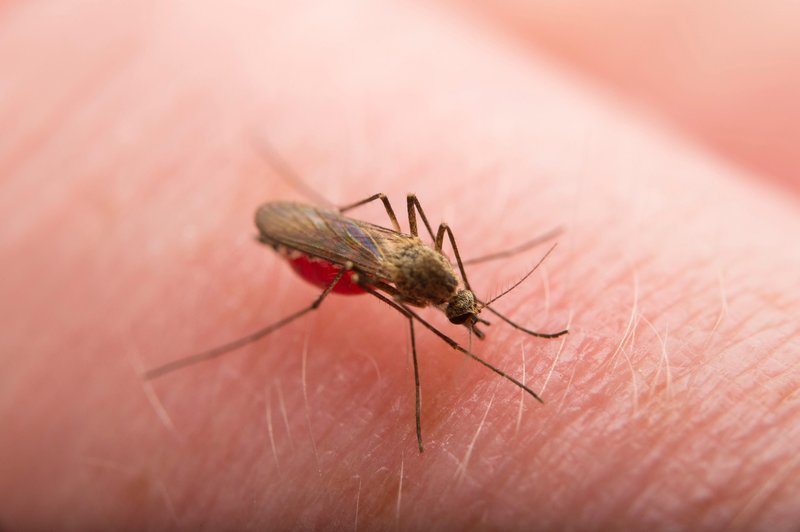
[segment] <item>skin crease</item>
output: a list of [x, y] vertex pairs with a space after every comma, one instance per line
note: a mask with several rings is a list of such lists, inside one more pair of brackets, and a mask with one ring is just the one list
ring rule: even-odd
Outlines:
[[[15, 4], [0, 11], [0, 63], [8, 74], [0, 115], [7, 132], [0, 141], [2, 232], [0, 424], [0, 527], [5, 528], [310, 528], [595, 528], [792, 529], [798, 521], [800, 398], [797, 365], [800, 295], [797, 203], [766, 187], [761, 180], [651, 122], [499, 33], [445, 10], [344, 2], [333, 7], [180, 6]], [[407, 321], [368, 296], [331, 296], [316, 313], [237, 353], [144, 384], [141, 371], [244, 335], [312, 302], [318, 292], [254, 237], [253, 212], [265, 200], [304, 199], [259, 156], [252, 139], [264, 135], [313, 187], [336, 202], [349, 203], [379, 191], [388, 194], [404, 225], [404, 193], [416, 191], [432, 223], [449, 222], [465, 258], [508, 248], [561, 224], [565, 230], [541, 271], [496, 305], [523, 325], [548, 332], [570, 325], [564, 341], [528, 338], [495, 320], [473, 350], [520, 378], [544, 397], [542, 406], [416, 326], [423, 394], [424, 455], [417, 454]], [[490, 297], [516, 281], [546, 251], [541, 247], [510, 259], [468, 268], [478, 295]], [[422, 313], [462, 343], [468, 338], [434, 311]], [[376, 223], [385, 221], [377, 204], [352, 213]]]

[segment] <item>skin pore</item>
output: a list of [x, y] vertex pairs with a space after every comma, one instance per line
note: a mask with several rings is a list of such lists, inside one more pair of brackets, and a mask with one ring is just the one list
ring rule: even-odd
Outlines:
[[[4, 8], [2, 55], [15, 80], [2, 111], [10, 128], [0, 147], [3, 213], [1, 304], [4, 370], [0, 379], [0, 529], [94, 526], [216, 528], [645, 528], [789, 528], [798, 522], [798, 344], [800, 229], [796, 199], [775, 192], [755, 177], [640, 115], [507, 38], [446, 12], [391, 4], [344, 4], [335, 7], [177, 6], [83, 7], [41, 18], [35, 7]], [[448, 221], [465, 259], [506, 249], [562, 225], [558, 246], [535, 275], [497, 303], [497, 309], [532, 330], [571, 330], [558, 339], [529, 338], [487, 314], [486, 340], [471, 339], [474, 351], [526, 383], [544, 399], [543, 405], [417, 326], [425, 454], [417, 453], [407, 320], [371, 296], [332, 296], [307, 317], [237, 352], [147, 383], [140, 377], [145, 370], [244, 335], [309, 304], [320, 292], [296, 277], [284, 259], [254, 240], [253, 212], [262, 202], [280, 199], [306, 201], [260, 159], [251, 139], [265, 133], [304, 179], [331, 200], [344, 205], [381, 191], [399, 208], [408, 192], [416, 192], [433, 224]], [[477, 297], [487, 301], [521, 277], [546, 252], [546, 245], [500, 261], [467, 267]], [[434, 310], [422, 314], [465, 345], [469, 338]], [[379, 204], [354, 211], [354, 216], [388, 226]]]

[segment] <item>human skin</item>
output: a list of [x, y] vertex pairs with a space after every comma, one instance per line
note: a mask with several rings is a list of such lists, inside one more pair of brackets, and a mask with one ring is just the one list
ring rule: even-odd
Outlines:
[[537, 50], [547, 50], [585, 75], [635, 101], [648, 106], [659, 117], [686, 136], [728, 160], [751, 170], [762, 180], [769, 180], [796, 194], [800, 191], [800, 155], [796, 148], [800, 142], [800, 107], [794, 103], [800, 90], [800, 70], [791, 67], [800, 61], [800, 48], [796, 43], [796, 23], [800, 10], [795, 2], [755, 2], [735, 0], [727, 2], [698, 2], [691, 0], [607, 0], [602, 2], [531, 0], [451, 0], [462, 8], [470, 8]]
[[[800, 304], [800, 219], [797, 204], [743, 171], [647, 121], [500, 34], [443, 10], [341, 3], [334, 7], [174, 6], [6, 6], [0, 29], [0, 63], [9, 75], [0, 117], [8, 132], [0, 141], [3, 277], [0, 281], [3, 371], [0, 377], [0, 528], [355, 528], [593, 528], [792, 529], [800, 517], [798, 331]], [[253, 211], [266, 200], [305, 199], [257, 153], [258, 138], [267, 138], [311, 186], [339, 204], [384, 191], [402, 214], [405, 192], [417, 192], [432, 223], [449, 222], [466, 258], [506, 248], [560, 225], [565, 229], [541, 270], [495, 305], [521, 323], [539, 330], [571, 329], [562, 340], [531, 339], [495, 320], [473, 350], [542, 393], [544, 406], [416, 326], [423, 392], [423, 455], [416, 450], [413, 387], [406, 320], [369, 296], [330, 296], [315, 313], [238, 352], [147, 382], [144, 370], [244, 335], [310, 303], [319, 291], [298, 279], [278, 256], [254, 240]], [[543, 246], [498, 263], [476, 265], [467, 271], [479, 296], [496, 295], [523, 275], [547, 249]], [[466, 334], [429, 310], [423, 315], [465, 344]], [[352, 214], [385, 224], [377, 204]]]

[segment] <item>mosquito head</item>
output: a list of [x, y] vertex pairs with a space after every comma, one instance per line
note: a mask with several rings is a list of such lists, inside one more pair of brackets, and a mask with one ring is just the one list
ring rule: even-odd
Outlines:
[[477, 315], [482, 308], [477, 302], [473, 293], [467, 289], [461, 289], [450, 299], [444, 309], [446, 315], [450, 322], [454, 324], [463, 324], [475, 334], [479, 339], [483, 339], [485, 335], [477, 326], [478, 322], [488, 326], [491, 323]]
[[462, 324], [466, 323], [471, 324], [477, 321], [477, 315], [480, 311], [475, 299], [474, 293], [467, 289], [462, 289], [457, 291], [455, 295], [449, 300], [445, 308], [446, 315], [450, 322], [454, 324]]

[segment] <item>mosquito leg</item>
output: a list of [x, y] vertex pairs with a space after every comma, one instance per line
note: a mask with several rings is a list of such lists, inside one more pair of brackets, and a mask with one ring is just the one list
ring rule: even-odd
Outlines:
[[505, 250], [463, 260], [464, 265], [478, 264], [512, 256], [532, 248], [540, 244], [557, 236], [563, 232], [563, 228], [559, 226], [528, 241], [511, 248]]
[[367, 198], [351, 204], [342, 207], [338, 207], [339, 212], [342, 213], [357, 207], [371, 202], [380, 199], [382, 202], [395, 231], [401, 233], [400, 225], [388, 198], [382, 193], [377, 193]]
[[538, 401], [544, 403], [537, 393], [521, 382], [463, 347], [454, 340], [440, 331], [422, 318], [412, 310], [406, 306], [392, 300], [372, 289], [368, 287], [364, 287], [365, 290], [382, 301], [394, 308], [405, 316], [415, 319], [425, 327], [431, 331], [451, 347], [483, 365], [502, 377], [510, 381], [514, 384], [528, 393]]
[[415, 208], [419, 213], [421, 218], [432, 240], [435, 239], [431, 226], [424, 212], [418, 199], [415, 194], [409, 194], [407, 197], [407, 209], [411, 235], [418, 236], [416, 216]]
[[412, 316], [408, 316], [409, 322], [411, 340], [414, 375], [415, 383], [415, 412], [416, 432], [418, 443], [418, 447], [421, 454], [423, 451], [421, 424], [421, 390], [418, 364], [415, 340], [414, 324]]
[[233, 341], [203, 352], [183, 358], [174, 361], [148, 371], [144, 375], [145, 380], [151, 380], [184, 367], [215, 358], [249, 344], [258, 340], [311, 311], [316, 309], [348, 270], [353, 267], [349, 265], [340, 270], [329, 285], [325, 288], [312, 304], [272, 324]]
[[306, 183], [300, 176], [278, 153], [278, 152], [263, 135], [254, 135], [253, 142], [255, 148], [263, 158], [273, 169], [299, 192], [311, 198], [317, 203], [330, 207], [335, 205]]
[[536, 263], [532, 269], [513, 285], [486, 303], [476, 298], [476, 302], [481, 305], [481, 309], [485, 308], [513, 327], [521, 331], [533, 336], [545, 338], [555, 338], [568, 333], [568, 330], [563, 330], [556, 333], [541, 333], [530, 330], [517, 324], [510, 319], [489, 306], [494, 302], [508, 293], [513, 290], [528, 278], [542, 263], [555, 248], [557, 244], [553, 244], [544, 256]]
[[[373, 289], [374, 284], [371, 282], [360, 284], [364, 290], [374, 295], [383, 301], [388, 303], [406, 317], [409, 321], [411, 343], [415, 385], [415, 411], [416, 429], [419, 451], [423, 453], [423, 448], [421, 426], [421, 391], [414, 327], [413, 316], [407, 309], [395, 303], [390, 299]], [[385, 285], [389, 290], [393, 290], [393, 286]], [[378, 281], [377, 284], [384, 284]]]
[[442, 252], [444, 236], [445, 232], [447, 234], [456, 259], [459, 270], [466, 289], [471, 291], [471, 288], [467, 278], [464, 266], [459, 253], [453, 233], [448, 224], [442, 222], [438, 229], [435, 241], [435, 248], [437, 251]]
[[488, 310], [516, 329], [532, 336], [543, 338], [556, 338], [568, 333], [567, 329], [554, 333], [542, 333], [530, 330], [519, 325], [507, 317], [490, 307], [478, 301], [477, 301], [483, 308]]

